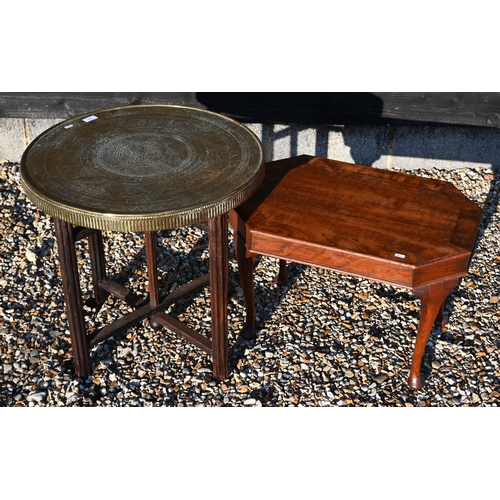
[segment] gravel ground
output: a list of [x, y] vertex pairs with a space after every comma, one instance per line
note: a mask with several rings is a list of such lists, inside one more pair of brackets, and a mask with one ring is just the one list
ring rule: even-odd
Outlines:
[[[244, 318], [243, 300], [231, 241], [229, 320], [231, 374], [224, 383], [211, 379], [211, 360], [206, 354], [168, 331], [155, 331], [144, 323], [95, 347], [91, 353], [95, 370], [92, 377], [78, 380], [72, 371], [71, 352], [51, 219], [30, 203], [21, 190], [18, 164], [1, 164], [0, 169], [0, 358], [0, 406], [279, 406], [382, 406], [386, 407], [423, 406], [499, 406], [500, 399], [499, 330], [500, 261], [499, 210], [500, 173], [487, 168], [415, 171], [411, 173], [450, 181], [484, 209], [480, 238], [468, 275], [447, 301], [448, 324], [442, 331], [433, 329], [424, 358], [425, 388], [415, 393], [408, 389], [407, 380], [419, 317], [419, 300], [406, 290], [294, 264], [289, 265], [289, 283], [282, 288], [272, 284], [278, 261], [268, 258], [259, 260], [256, 269], [258, 337], [248, 343], [237, 337]], [[170, 290], [208, 271], [207, 236], [202, 230], [193, 227], [159, 233], [159, 265], [163, 290]], [[109, 275], [121, 275], [133, 290], [142, 291], [147, 283], [142, 234], [107, 233], [105, 239]], [[210, 335], [209, 288], [171, 308], [171, 312], [205, 335]], [[89, 310], [89, 328], [96, 327], [126, 310], [121, 302], [110, 299], [96, 316]], [[84, 292], [89, 289], [85, 243], [79, 243]]]

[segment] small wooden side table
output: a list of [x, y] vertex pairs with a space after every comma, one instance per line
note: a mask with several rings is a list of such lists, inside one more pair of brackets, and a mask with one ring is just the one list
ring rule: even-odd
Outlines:
[[434, 322], [443, 323], [442, 307], [445, 299], [467, 273], [482, 214], [479, 208], [450, 183], [412, 175], [308, 156], [299, 156], [266, 164], [266, 176], [259, 189], [251, 198], [231, 212], [230, 221], [236, 232], [236, 250], [246, 304], [246, 324], [241, 336], [248, 338], [253, 337], [255, 312], [253, 281], [253, 258], [259, 254], [280, 258], [279, 282], [285, 281], [287, 260], [330, 269], [339, 272], [411, 289], [421, 301], [421, 314], [409, 379], [410, 388], [416, 390], [423, 386], [420, 370], [423, 353]]
[[[246, 200], [260, 186], [264, 173], [264, 156], [262, 144], [246, 126], [218, 114], [199, 109], [166, 105], [141, 105], [102, 110], [73, 118], [50, 128], [31, 143], [23, 155], [20, 168], [22, 185], [29, 199], [54, 219], [75, 370], [78, 376], [87, 378], [92, 372], [89, 348], [147, 318], [157, 327], [163, 326], [179, 334], [212, 356], [214, 376], [220, 380], [228, 377], [227, 289], [228, 285], [228, 212]], [[164, 297], [159, 294], [155, 242], [156, 231], [198, 224], [208, 220], [210, 272]], [[148, 273], [148, 299], [141, 299], [122, 286], [106, 279], [102, 231], [144, 232]], [[75, 247], [75, 241], [88, 237], [95, 301], [101, 306], [110, 292], [135, 307], [133, 311], [99, 330], [87, 334]], [[211, 295], [212, 339], [203, 336], [164, 312], [170, 305], [208, 285]]]

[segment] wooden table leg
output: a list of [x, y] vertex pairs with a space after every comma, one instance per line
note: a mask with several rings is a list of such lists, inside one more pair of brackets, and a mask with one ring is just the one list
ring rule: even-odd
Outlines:
[[157, 269], [156, 246], [156, 232], [145, 232], [145, 244], [146, 252], [147, 270], [149, 286], [148, 287], [149, 301], [152, 306], [157, 306], [159, 303], [159, 297], [158, 274]]
[[444, 327], [447, 323], [447, 318], [444, 311], [444, 300], [443, 303], [437, 315], [434, 325], [436, 328], [440, 328]]
[[[146, 256], [148, 280], [148, 299], [150, 304], [154, 307], [158, 306], [160, 302], [159, 288], [158, 281], [157, 260], [156, 253], [157, 249], [156, 240], [156, 232], [145, 232], [145, 242]], [[163, 326], [153, 317], [150, 317], [149, 323], [153, 329], [158, 330]]]
[[279, 271], [277, 275], [274, 280], [276, 285], [282, 286], [286, 285], [287, 281], [287, 264], [286, 260], [282, 259], [279, 259]]
[[73, 354], [75, 371], [78, 377], [85, 378], [89, 376], [92, 372], [83, 308], [83, 304], [78, 270], [74, 235], [72, 225], [54, 217], [55, 230], [57, 241], [62, 281], [69, 327], [71, 343]]
[[253, 272], [254, 274], [254, 259], [247, 256], [247, 251], [244, 237], [239, 234], [236, 230], [234, 234], [235, 242], [235, 248], [236, 258], [240, 275], [240, 280], [244, 298], [246, 313], [245, 325], [244, 326], [240, 333], [243, 338], [248, 340], [255, 337], [255, 308], [254, 285]]
[[106, 266], [103, 243], [102, 232], [97, 230], [88, 236], [88, 242], [93, 282], [93, 287], [95, 300], [98, 307], [102, 306], [110, 293], [107, 292], [99, 286], [99, 281], [106, 279]]
[[228, 343], [227, 304], [229, 270], [228, 265], [228, 222], [227, 213], [208, 220], [209, 258], [210, 276], [211, 315], [212, 325], [212, 338], [213, 376], [221, 381], [225, 379], [229, 376], [228, 355], [229, 350]]
[[409, 383], [410, 389], [415, 390], [421, 389], [424, 385], [421, 376], [421, 365], [425, 348], [434, 323], [440, 316], [445, 299], [449, 294], [460, 282], [460, 278], [453, 278], [413, 289], [414, 293], [421, 301], [420, 319], [409, 378]]

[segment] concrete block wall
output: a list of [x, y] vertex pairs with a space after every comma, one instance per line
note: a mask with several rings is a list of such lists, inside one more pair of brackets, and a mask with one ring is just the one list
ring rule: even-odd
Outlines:
[[9, 162], [19, 162], [25, 149], [30, 143], [34, 139], [39, 135], [52, 126], [62, 121], [61, 119], [32, 119], [10, 118], [0, 118], [0, 163]]
[[[266, 160], [276, 160], [296, 155], [305, 154], [334, 158], [343, 161], [382, 168], [392, 167], [397, 168], [420, 169], [437, 168], [449, 169], [489, 167], [500, 171], [500, 129], [458, 127], [454, 126], [435, 127], [429, 126], [358, 126], [306, 127], [282, 125], [246, 124], [262, 140], [266, 153]], [[28, 144], [41, 133], [62, 120], [58, 119], [39, 119], [1, 118], [0, 123], [0, 163], [9, 162], [19, 162], [24, 151]]]
[[266, 153], [266, 160], [276, 160], [296, 155], [305, 154], [327, 157], [342, 161], [383, 168], [427, 169], [432, 168], [451, 169], [489, 167], [500, 171], [500, 130], [449, 126], [443, 127], [418, 126], [348, 126], [311, 128], [281, 125], [250, 124], [249, 126], [263, 142]]

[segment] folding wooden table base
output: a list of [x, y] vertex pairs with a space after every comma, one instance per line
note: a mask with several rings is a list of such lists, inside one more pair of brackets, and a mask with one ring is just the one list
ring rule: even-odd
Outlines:
[[[227, 313], [228, 273], [228, 237], [227, 214], [208, 220], [209, 254], [209, 273], [194, 280], [163, 297], [159, 295], [156, 252], [156, 232], [145, 232], [145, 241], [148, 282], [148, 299], [141, 298], [117, 282], [106, 280], [105, 261], [102, 234], [100, 230], [75, 227], [69, 223], [54, 218], [55, 229], [59, 253], [60, 266], [76, 374], [84, 379], [93, 373], [89, 351], [92, 347], [114, 335], [125, 330], [142, 321], [149, 318], [151, 326], [156, 329], [164, 327], [180, 335], [210, 355], [213, 360], [213, 374], [215, 378], [222, 380], [228, 377], [228, 336]], [[87, 334], [75, 245], [82, 238], [88, 238], [94, 297], [97, 307], [102, 306], [110, 294], [126, 302], [134, 310], [102, 328]], [[203, 289], [206, 285], [210, 285], [212, 326], [212, 336], [211, 340], [188, 327], [180, 321], [164, 312], [172, 304]]]

